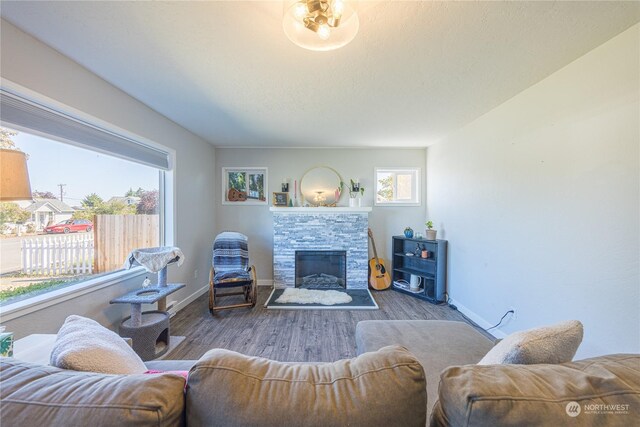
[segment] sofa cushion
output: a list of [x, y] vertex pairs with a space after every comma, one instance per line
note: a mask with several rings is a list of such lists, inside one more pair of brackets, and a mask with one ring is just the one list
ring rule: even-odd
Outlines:
[[131, 347], [119, 336], [93, 320], [81, 316], [71, 315], [65, 321], [58, 333], [50, 358], [50, 364], [60, 368], [73, 370], [112, 374], [143, 374], [147, 369], [144, 363]]
[[582, 323], [576, 320], [572, 320], [553, 325], [526, 330], [511, 334], [501, 341], [486, 354], [478, 364], [482, 365], [499, 364], [525, 364], [558, 363], [571, 362], [583, 338], [583, 328]]
[[26, 426], [167, 426], [177, 426], [182, 424], [184, 405], [184, 391], [185, 381], [183, 377], [172, 375], [110, 375], [64, 370], [50, 366], [37, 365], [3, 357], [0, 361], [0, 409], [3, 425]]
[[425, 379], [422, 367], [411, 353], [399, 346], [392, 346], [348, 360], [342, 360], [332, 363], [283, 363], [257, 357], [251, 357], [227, 350], [217, 349], [207, 352], [190, 371], [187, 391], [186, 420], [189, 426], [217, 425], [226, 426], [282, 426], [297, 425], [330, 427], [335, 426], [424, 426], [426, 422], [426, 404]]
[[604, 356], [561, 364], [513, 365], [472, 365], [452, 367], [443, 372], [439, 390], [439, 399], [434, 408], [430, 422], [430, 426], [494, 426], [499, 425], [522, 426], [574, 425], [589, 426], [630, 426], [636, 423], [640, 406], [640, 355], [619, 355]]
[[493, 342], [465, 323], [454, 321], [420, 320], [385, 320], [383, 321], [362, 321], [357, 324], [356, 331], [356, 341], [358, 354], [370, 351], [374, 351], [387, 345], [396, 344], [406, 347], [418, 360], [423, 366], [427, 382], [427, 392], [428, 396], [427, 413], [429, 414], [433, 405], [437, 399], [440, 374], [445, 368], [454, 365], [476, 364], [493, 346]]

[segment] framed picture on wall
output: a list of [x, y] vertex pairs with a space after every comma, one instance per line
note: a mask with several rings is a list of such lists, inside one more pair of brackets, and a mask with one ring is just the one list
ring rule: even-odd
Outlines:
[[272, 202], [273, 206], [280, 207], [288, 207], [289, 201], [289, 193], [287, 192], [274, 192], [273, 195], [273, 200]]
[[222, 205], [268, 205], [266, 196], [268, 187], [267, 182], [267, 167], [222, 167]]

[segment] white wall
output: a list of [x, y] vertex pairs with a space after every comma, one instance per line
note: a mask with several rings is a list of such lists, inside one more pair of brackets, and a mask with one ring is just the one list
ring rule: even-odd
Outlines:
[[[268, 167], [268, 192], [270, 205], [272, 192], [281, 190], [281, 182], [289, 177], [299, 181], [307, 170], [315, 166], [329, 166], [335, 169], [348, 184], [350, 178], [359, 178], [361, 185], [365, 187], [363, 205], [373, 206], [374, 167], [420, 167], [422, 171], [422, 181], [424, 182], [425, 149], [247, 149], [218, 148], [216, 152], [216, 171], [217, 183], [221, 180], [223, 167]], [[272, 251], [273, 237], [273, 220], [267, 206], [250, 206], [222, 205], [222, 194], [221, 185], [216, 185], [216, 209], [217, 231], [232, 230], [241, 232], [249, 236], [250, 257], [256, 268], [260, 281], [273, 279]], [[424, 234], [424, 193], [421, 207], [374, 207], [369, 216], [369, 223], [374, 235], [379, 256], [385, 259], [385, 265], [390, 269], [391, 236], [401, 234], [407, 225]], [[348, 194], [345, 189], [339, 205], [348, 206]], [[425, 189], [422, 182], [420, 189]]]
[[476, 120], [442, 142], [429, 147], [427, 154], [427, 212], [449, 242], [449, 288], [451, 296], [468, 315], [485, 327], [497, 322], [509, 308], [514, 307], [518, 318], [510, 321], [500, 330], [506, 333], [568, 319], [579, 319], [585, 325], [585, 337], [576, 357], [618, 352], [640, 352], [639, 194], [640, 190], [639, 150], [640, 140], [639, 75], [640, 25], [636, 25]]
[[[1, 25], [1, 77], [87, 114], [175, 150], [176, 154], [175, 197], [175, 244], [181, 248], [185, 255], [185, 263], [180, 267], [169, 267], [169, 282], [186, 282], [187, 287], [172, 295], [169, 300], [182, 301], [206, 286], [208, 269], [210, 264], [210, 243], [214, 236], [214, 206], [213, 189], [217, 181], [214, 173], [215, 151], [213, 146], [142, 104], [66, 57], [25, 33], [3, 19]], [[17, 338], [32, 333], [49, 333], [56, 332], [66, 316], [73, 313], [91, 317], [115, 329], [128, 310], [125, 305], [109, 305], [108, 300], [140, 285], [143, 276], [47, 308], [26, 316], [5, 323], [8, 329], [15, 332]], [[195, 269], [199, 270], [199, 278], [194, 280]]]

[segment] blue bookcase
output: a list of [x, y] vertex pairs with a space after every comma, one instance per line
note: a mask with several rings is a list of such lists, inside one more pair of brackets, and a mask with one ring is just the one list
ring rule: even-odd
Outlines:
[[[445, 292], [446, 288], [447, 240], [432, 240], [409, 238], [402, 236], [393, 236], [392, 283], [392, 288], [397, 291], [438, 304], [446, 302]], [[410, 288], [411, 276], [419, 277], [420, 287], [416, 290]], [[418, 248], [428, 250], [428, 258], [421, 258], [421, 252]]]

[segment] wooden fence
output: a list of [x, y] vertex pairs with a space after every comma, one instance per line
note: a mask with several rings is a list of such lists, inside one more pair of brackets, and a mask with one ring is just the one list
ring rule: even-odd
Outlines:
[[81, 233], [71, 235], [45, 236], [22, 240], [22, 272], [29, 275], [45, 275], [49, 276], [63, 274], [91, 274], [93, 269], [94, 245], [94, 237], [92, 233]]
[[129, 252], [135, 248], [154, 247], [159, 245], [159, 215], [95, 215], [94, 220], [95, 249], [94, 272], [99, 273], [121, 269]]

